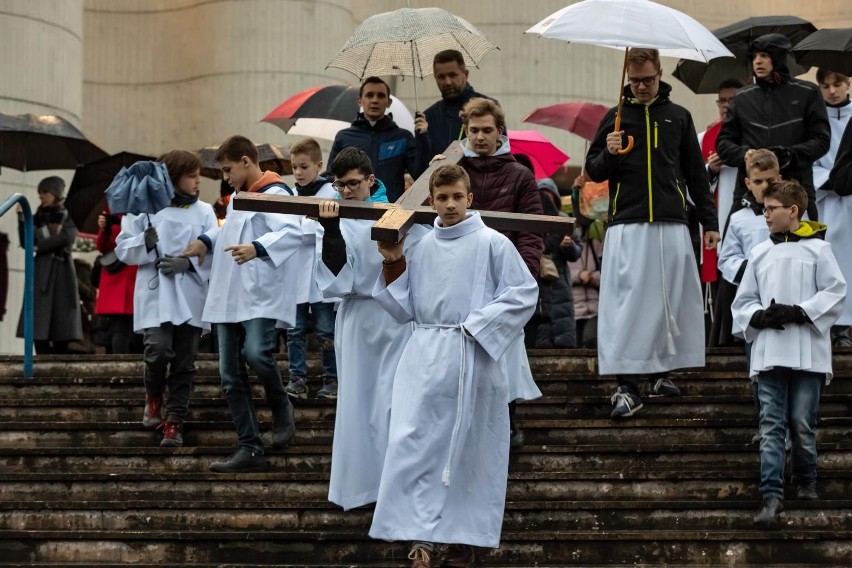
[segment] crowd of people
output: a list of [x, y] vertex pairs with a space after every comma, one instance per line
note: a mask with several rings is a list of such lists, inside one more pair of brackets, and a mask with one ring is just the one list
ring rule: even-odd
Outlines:
[[[763, 504], [754, 522], [773, 527], [783, 514], [785, 441], [789, 433], [794, 481], [799, 499], [817, 499], [815, 431], [820, 392], [831, 379], [831, 348], [851, 345], [852, 306], [843, 303], [852, 269], [847, 211], [852, 182], [850, 78], [828, 70], [817, 72], [818, 86], [791, 77], [784, 63], [791, 44], [782, 35], [768, 34], [752, 43], [753, 77], [744, 85], [736, 77], [719, 84], [719, 121], [698, 134], [689, 111], [673, 102], [656, 49], [630, 49], [618, 131], [615, 107], [604, 116], [573, 187], [563, 192], [550, 178], [536, 180], [528, 157], [512, 152], [500, 103], [474, 90], [461, 52], [439, 52], [432, 65], [442, 99], [416, 115], [414, 134], [398, 127], [389, 113], [391, 87], [378, 76], [364, 79], [357, 100], [364, 111], [335, 138], [326, 170], [318, 142], [305, 138], [289, 148], [296, 185], [289, 187], [277, 173], [260, 170], [255, 144], [241, 135], [225, 139], [215, 156], [231, 191], [318, 197], [317, 217], [234, 209], [232, 200], [222, 201], [224, 223], [198, 196], [199, 159], [180, 149], [161, 155], [175, 191], [171, 205], [153, 215], [101, 215], [97, 248], [103, 253], [96, 313], [108, 316], [111, 352], [131, 352], [134, 335], [143, 338], [145, 400], [142, 423], [162, 430], [161, 447], [181, 446], [201, 336], [215, 331], [222, 388], [236, 430], [237, 452], [208, 466], [219, 473], [257, 472], [268, 468], [262, 430], [253, 401], [248, 367], [262, 383], [272, 414], [272, 447], [286, 447], [296, 434], [293, 402], [311, 395], [337, 400], [329, 499], [345, 509], [376, 503], [370, 537], [408, 542], [412, 568], [471, 565], [476, 547], [498, 547], [505, 503], [509, 450], [524, 440], [514, 418], [515, 402], [539, 397], [524, 348], [597, 348], [599, 374], [616, 378], [611, 418], [628, 420], [643, 408], [642, 396], [680, 396], [670, 371], [704, 366], [706, 345], [743, 344], [758, 413]], [[62, 352], [80, 333], [79, 302], [70, 252], [75, 230], [62, 206], [64, 183], [49, 177], [38, 186], [41, 205], [36, 213], [37, 352]], [[371, 221], [346, 218], [344, 201], [394, 202], [430, 165], [429, 202], [438, 215], [433, 227], [414, 225], [399, 243], [371, 241]], [[502, 234], [487, 228], [478, 212], [471, 210], [575, 216], [573, 233], [541, 235], [521, 228]], [[316, 385], [308, 375], [306, 333], [312, 328], [319, 340], [323, 372]], [[275, 358], [280, 330], [286, 330], [290, 380], [285, 384]], [[465, 152], [458, 164], [432, 165], [455, 139]]]

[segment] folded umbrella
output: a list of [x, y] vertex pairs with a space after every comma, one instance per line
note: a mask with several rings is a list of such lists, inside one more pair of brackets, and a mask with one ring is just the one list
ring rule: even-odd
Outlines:
[[139, 161], [128, 167], [122, 167], [105, 192], [109, 209], [112, 213], [121, 214], [155, 214], [170, 204], [174, 194], [174, 190], [165, 164], [154, 161]]
[[592, 141], [601, 121], [608, 110], [606, 106], [598, 104], [585, 102], [562, 103], [536, 109], [523, 118], [523, 122], [548, 126], [561, 129], [577, 135], [588, 141]]
[[799, 64], [818, 67], [848, 76], [852, 75], [852, 27], [842, 29], [820, 29], [809, 35], [793, 47], [792, 52]]
[[530, 158], [534, 168], [534, 178], [539, 179], [549, 177], [569, 160], [569, 156], [563, 152], [541, 133], [533, 130], [508, 130], [507, 133], [512, 154], [523, 154]]
[[104, 192], [121, 169], [142, 160], [152, 160], [152, 157], [126, 152], [119, 153], [92, 161], [76, 168], [65, 202], [65, 206], [79, 231], [85, 233], [98, 233], [97, 217], [107, 208], [106, 198]]

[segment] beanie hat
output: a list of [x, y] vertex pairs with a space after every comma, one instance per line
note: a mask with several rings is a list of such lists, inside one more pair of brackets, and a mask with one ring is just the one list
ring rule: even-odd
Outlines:
[[61, 201], [64, 197], [65, 183], [63, 179], [57, 176], [52, 176], [42, 179], [39, 183], [37, 189], [38, 193], [49, 193], [55, 196], [57, 201]]

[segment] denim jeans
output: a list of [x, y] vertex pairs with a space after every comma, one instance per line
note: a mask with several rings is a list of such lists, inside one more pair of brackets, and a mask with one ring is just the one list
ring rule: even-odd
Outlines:
[[795, 483], [802, 484], [816, 480], [817, 455], [816, 442], [816, 426], [820, 396], [825, 377], [824, 373], [797, 371], [781, 366], [758, 374], [758, 395], [760, 402], [760, 448], [761, 474], [760, 491], [763, 496], [775, 496], [784, 499], [785, 436], [789, 426], [792, 443], [792, 477]]
[[158, 327], [146, 328], [143, 333], [144, 341], [144, 382], [147, 395], [162, 395], [168, 386], [169, 396], [165, 403], [166, 417], [182, 421], [186, 419], [193, 380], [196, 373], [195, 363], [202, 329], [186, 323], [176, 326], [170, 323], [163, 323]]
[[263, 385], [267, 401], [271, 408], [275, 425], [289, 423], [293, 410], [283, 386], [281, 375], [274, 356], [277, 345], [277, 333], [274, 319], [257, 318], [237, 323], [217, 324], [221, 384], [237, 433], [239, 447], [262, 455], [263, 449], [259, 423], [253, 400], [246, 364], [250, 365]]
[[321, 341], [321, 355], [324, 377], [337, 378], [337, 373], [334, 346], [334, 339], [335, 319], [334, 304], [330, 303], [317, 302], [317, 303], [305, 303], [297, 305], [296, 327], [287, 330], [287, 345], [289, 364], [290, 379], [300, 378], [304, 379], [307, 375], [306, 346], [306, 331], [309, 307], [314, 316], [314, 331]]

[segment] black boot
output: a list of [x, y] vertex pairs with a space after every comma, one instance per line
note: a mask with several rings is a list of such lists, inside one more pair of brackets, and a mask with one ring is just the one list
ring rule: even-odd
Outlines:
[[784, 510], [783, 501], [780, 497], [773, 495], [769, 495], [763, 497], [763, 506], [753, 520], [756, 525], [761, 525], [770, 528], [776, 527], [780, 522]]
[[816, 491], [816, 480], [812, 480], [801, 483], [798, 485], [797, 498], [799, 500], [803, 500], [814, 501], [820, 499]]

